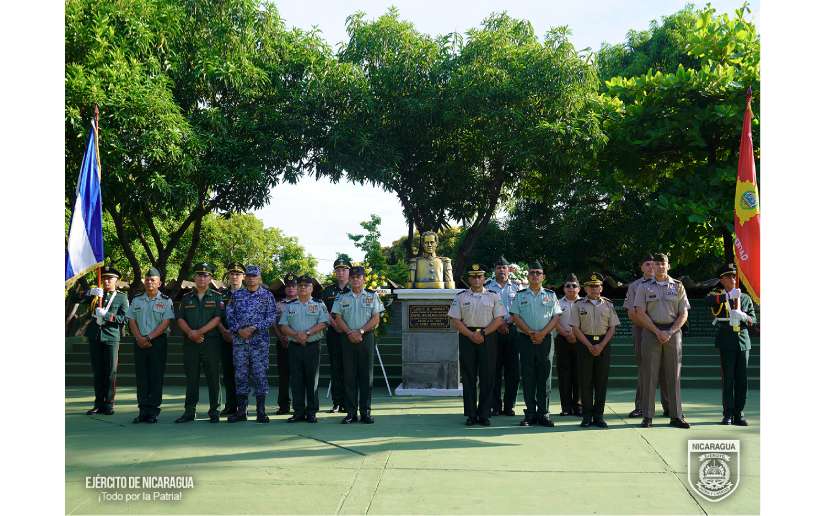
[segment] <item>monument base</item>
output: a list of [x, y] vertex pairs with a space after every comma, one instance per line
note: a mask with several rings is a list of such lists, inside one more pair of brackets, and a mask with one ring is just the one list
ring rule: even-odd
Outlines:
[[397, 386], [394, 392], [396, 396], [420, 396], [443, 397], [463, 397], [463, 389], [460, 385], [458, 389], [416, 388], [404, 388], [402, 383]]

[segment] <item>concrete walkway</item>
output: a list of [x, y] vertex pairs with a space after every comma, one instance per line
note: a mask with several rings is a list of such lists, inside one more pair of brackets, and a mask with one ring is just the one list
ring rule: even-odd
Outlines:
[[[653, 429], [638, 428], [639, 420], [624, 418], [632, 408], [633, 391], [610, 390], [606, 417], [610, 429], [580, 429], [578, 418], [555, 416], [556, 428], [518, 428], [519, 417], [495, 417], [491, 427], [464, 427], [460, 398], [388, 398], [384, 389], [375, 388], [374, 425], [339, 425], [341, 415], [321, 413], [318, 424], [286, 424], [286, 416], [271, 416], [272, 423], [209, 424], [204, 418], [190, 424], [172, 424], [183, 411], [183, 388], [167, 387], [159, 425], [129, 424], [137, 412], [134, 388], [120, 388], [115, 416], [84, 416], [91, 403], [90, 389], [71, 387], [66, 392], [66, 513], [125, 513], [340, 513], [413, 514], [502, 513], [655, 513], [704, 514], [759, 513], [759, 391], [752, 391], [748, 404], [749, 428], [720, 426], [720, 393], [715, 390], [683, 390], [686, 418], [693, 426], [689, 431], [669, 427], [665, 418], [656, 418]], [[737, 491], [721, 502], [710, 503], [697, 496], [687, 485], [687, 439], [741, 439], [741, 480]], [[146, 475], [193, 476], [194, 488], [159, 490], [182, 498], [175, 501], [103, 501], [102, 492], [125, 495], [143, 493], [151, 497], [157, 489], [96, 489], [85, 486], [87, 475], [142, 476]], [[551, 403], [551, 413], [559, 412], [557, 403]], [[203, 388], [200, 401], [208, 399]], [[329, 404], [322, 398], [322, 410]]]

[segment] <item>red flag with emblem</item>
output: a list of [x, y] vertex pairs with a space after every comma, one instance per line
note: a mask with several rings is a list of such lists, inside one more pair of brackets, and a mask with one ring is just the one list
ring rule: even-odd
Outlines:
[[749, 87], [746, 98], [746, 106], [740, 143], [739, 158], [734, 210], [734, 227], [735, 231], [734, 252], [737, 270], [740, 280], [756, 303], [760, 303], [760, 221], [759, 200], [751, 131], [751, 91]]

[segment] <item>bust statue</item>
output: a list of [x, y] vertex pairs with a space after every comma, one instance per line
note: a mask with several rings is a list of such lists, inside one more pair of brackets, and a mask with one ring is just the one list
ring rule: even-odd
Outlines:
[[409, 272], [409, 277], [406, 288], [429, 288], [434, 289], [455, 288], [450, 258], [436, 256], [436, 249], [438, 242], [437, 235], [430, 230], [422, 234], [422, 254], [409, 260], [408, 264]]

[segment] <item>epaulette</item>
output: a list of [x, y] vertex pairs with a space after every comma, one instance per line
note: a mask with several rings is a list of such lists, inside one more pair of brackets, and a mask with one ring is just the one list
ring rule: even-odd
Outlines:
[[613, 303], [613, 301], [611, 299], [601, 296], [601, 299], [607, 302], [612, 305]]
[[290, 304], [295, 302], [298, 301], [298, 298], [296, 298], [288, 301], [284, 301], [284, 304]]
[[494, 279], [491, 278], [487, 279], [484, 283], [485, 286], [490, 284], [494, 281], [492, 280]]
[[169, 299], [171, 298], [167, 295], [161, 292], [160, 294], [161, 298], [165, 299]]
[[524, 287], [526, 288], [522, 288], [516, 292], [522, 292], [527, 291], [529, 287]]
[[456, 293], [456, 296], [460, 295], [468, 291], [468, 289], [464, 289]]
[[682, 284], [683, 283], [679, 280], [674, 278], [670, 278], [674, 283], [678, 284]]
[[587, 298], [585, 297], [580, 297], [573, 303], [575, 304], [581, 302], [586, 302]]
[[375, 293], [375, 291], [370, 289], [365, 288], [364, 291], [367, 292], [371, 293]]
[[222, 295], [219, 290], [211, 288], [210, 288], [207, 290], [218, 295]]
[[655, 280], [653, 279], [655, 278], [643, 278], [645, 277], [641, 278], [641, 282], [639, 283], [644, 283]]

